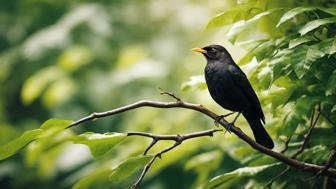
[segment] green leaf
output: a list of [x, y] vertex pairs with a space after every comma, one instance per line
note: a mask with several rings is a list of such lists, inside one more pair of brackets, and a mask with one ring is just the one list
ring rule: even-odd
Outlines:
[[309, 70], [312, 63], [325, 55], [325, 53], [317, 49], [306, 46], [300, 46], [296, 48], [295, 48], [294, 52], [291, 55], [291, 63], [294, 67], [294, 71], [298, 77], [299, 78], [301, 79], [308, 71]]
[[228, 39], [233, 43], [235, 43], [236, 40], [240, 34], [244, 33], [245, 36], [247, 32], [252, 30], [260, 19], [261, 18], [281, 9], [272, 9], [258, 14], [256, 15], [252, 18], [246, 21], [242, 20], [238, 22], [237, 22], [232, 26], [227, 34]]
[[322, 144], [327, 146], [331, 146], [335, 143], [334, 136], [336, 136], [336, 131], [334, 127], [328, 128], [322, 128], [316, 127], [318, 128], [314, 128], [313, 135], [314, 136], [310, 138], [309, 143], [310, 146], [313, 146]]
[[240, 20], [241, 20], [245, 19], [251, 8], [251, 6], [243, 5], [241, 6], [235, 7], [228, 10], [217, 15], [209, 21], [206, 27], [206, 29], [208, 29], [229, 25]]
[[108, 175], [111, 173], [111, 169], [109, 168], [102, 168], [104, 169], [99, 169], [82, 178], [73, 185], [72, 189], [85, 189], [102, 188], [107, 188], [109, 187], [105, 187], [109, 185]]
[[293, 48], [299, 45], [312, 41], [316, 41], [316, 39], [312, 36], [304, 36], [302, 37], [296, 38], [290, 41], [289, 44], [289, 48]]
[[116, 145], [126, 138], [127, 136], [126, 134], [118, 133], [109, 133], [101, 134], [89, 132], [80, 135], [74, 139], [75, 144], [76, 143], [83, 144], [87, 145], [90, 149], [91, 152], [94, 157], [98, 157], [103, 155]]
[[332, 18], [328, 18], [320, 19], [309, 22], [302, 27], [299, 31], [300, 34], [303, 35], [304, 35], [309, 32], [323, 25], [334, 23], [336, 23], [336, 17], [330, 17]]
[[114, 183], [118, 183], [129, 178], [132, 174], [141, 169], [149, 162], [150, 162], [153, 157], [154, 156], [147, 155], [146, 156], [142, 156], [132, 157], [128, 159], [120, 164], [115, 168], [114, 168], [112, 172], [109, 176], [110, 181]]
[[198, 75], [200, 76], [192, 76], [188, 79], [190, 80], [185, 82], [181, 84], [181, 90], [185, 92], [190, 91], [196, 90], [198, 89], [203, 90], [207, 88], [207, 87], [204, 76], [202, 75]]
[[327, 84], [326, 89], [325, 95], [328, 96], [335, 94], [336, 94], [336, 70], [335, 70], [330, 77]]
[[[37, 163], [47, 156], [53, 156], [57, 156], [57, 151], [60, 153], [62, 149], [63, 144], [69, 141], [71, 133], [69, 130], [65, 130], [73, 121], [69, 120], [53, 119], [49, 119], [43, 123], [40, 127], [41, 131], [39, 138], [29, 145], [26, 151], [26, 157], [25, 161], [28, 166], [32, 166], [37, 165], [42, 166], [46, 163]], [[45, 173], [45, 168], [39, 166], [41, 174]], [[50, 157], [48, 157], [48, 161], [52, 161]], [[49, 168], [52, 168], [52, 165], [50, 163]], [[57, 147], [59, 150], [56, 150]]]
[[269, 99], [271, 103], [271, 112], [274, 116], [278, 107], [283, 107], [287, 103], [289, 98], [293, 91], [293, 87], [289, 87], [287, 88], [280, 88], [271, 92], [267, 97], [267, 99]]
[[310, 117], [310, 113], [314, 107], [314, 106], [320, 102], [320, 99], [318, 97], [304, 96], [298, 99], [297, 100], [295, 106], [295, 111], [302, 119], [305, 115], [305, 117]]
[[335, 53], [336, 53], [336, 38], [331, 38], [324, 40], [319, 43], [313, 46], [315, 47], [326, 54], [331, 55]]
[[129, 179], [135, 172], [143, 168], [153, 157], [154, 156], [139, 156], [135, 157], [132, 157], [125, 161], [120, 164], [114, 168], [112, 168], [108, 165], [105, 165], [95, 170], [88, 175], [82, 178], [77, 182], [75, 184], [72, 188], [74, 189], [78, 189], [109, 188], [113, 188], [112, 184], [117, 184], [122, 181]]
[[266, 40], [262, 39], [264, 40], [260, 40], [254, 41], [256, 40], [240, 42], [239, 45], [239, 46], [243, 46], [245, 48], [249, 50], [249, 52], [244, 55], [239, 62], [239, 65], [243, 65], [252, 61], [255, 56], [258, 61], [261, 61], [271, 56], [276, 48], [276, 40], [274, 40], [270, 39]]
[[336, 16], [336, 9], [334, 8], [329, 8], [319, 7], [318, 9], [324, 12], [329, 14], [334, 15]]
[[201, 154], [193, 157], [186, 162], [185, 166], [185, 170], [198, 169], [198, 171], [203, 172], [203, 171], [206, 172], [205, 170], [210, 170], [214, 169], [218, 167], [223, 156], [222, 152], [217, 150], [213, 151], [212, 151], [204, 153]]
[[24, 147], [28, 144], [34, 140], [41, 134], [42, 130], [40, 129], [34, 129], [36, 130], [32, 130], [24, 132], [21, 136], [13, 140], [8, 143], [1, 146], [0, 147], [0, 160], [6, 159], [7, 158], [13, 155], [19, 150]]
[[74, 71], [83, 66], [87, 64], [92, 60], [93, 56], [93, 55], [89, 48], [88, 48], [84, 46], [72, 46], [72, 47], [68, 49], [60, 56], [58, 60], [58, 64], [64, 69], [68, 71]]
[[55, 136], [59, 133], [63, 131], [73, 123], [73, 121], [71, 120], [65, 120], [52, 118], [44, 122], [40, 127], [43, 131], [41, 134], [41, 137], [45, 137], [46, 138], [51, 137], [51, 138]]
[[285, 13], [281, 18], [277, 24], [276, 27], [278, 27], [283, 23], [293, 18], [297, 15], [307, 11], [312, 11], [316, 9], [315, 7], [299, 7], [292, 9]]
[[285, 49], [280, 51], [272, 58], [272, 59], [270, 64], [274, 67], [272, 68], [273, 74], [274, 81], [281, 77], [285, 75], [290, 71], [292, 70], [291, 68], [291, 64], [287, 63], [291, 61], [291, 55], [293, 51], [290, 49]]
[[266, 66], [262, 68], [258, 74], [259, 86], [263, 89], [269, 89], [271, 86], [273, 82], [273, 73], [270, 67], [268, 66]]
[[295, 111], [291, 111], [285, 116], [282, 126], [283, 124], [283, 128], [282, 132], [287, 135], [293, 135], [293, 134], [298, 126], [299, 124], [303, 122], [303, 120]]
[[209, 183], [206, 184], [204, 188], [208, 189], [213, 188], [221, 188], [219, 187], [232, 179], [239, 179], [243, 177], [251, 177], [257, 175], [257, 174], [266, 170], [270, 168], [281, 164], [279, 163], [273, 163], [275, 164], [261, 165], [263, 166], [248, 167], [240, 168], [228, 173], [221, 175], [218, 176], [210, 180]]
[[[26, 161], [28, 166], [32, 166], [36, 167], [36, 173], [43, 178], [49, 178], [53, 176], [54, 176], [55, 172], [58, 168], [57, 162], [59, 158], [64, 150], [65, 144], [67, 143], [66, 139], [64, 142], [60, 139], [59, 144], [52, 143], [55, 145], [49, 145], [49, 148], [45, 148], [45, 149], [41, 148], [41, 151], [37, 150], [32, 150], [29, 154], [26, 150]], [[28, 155], [33, 155], [31, 154], [35, 152], [38, 154], [34, 154], [36, 159], [33, 158], [35, 157], [28, 157]], [[30, 146], [34, 145], [38, 145], [39, 144], [31, 143], [28, 148], [27, 150], [31, 150]], [[35, 146], [38, 148], [40, 146]]]
[[42, 96], [42, 101], [44, 106], [50, 109], [53, 109], [53, 107], [58, 106], [63, 103], [70, 99], [70, 97], [74, 94], [76, 90], [76, 86], [74, 82], [69, 78], [65, 77], [63, 78], [58, 80], [50, 84]]
[[63, 76], [62, 70], [55, 66], [50, 66], [48, 67], [40, 70], [26, 80], [23, 86], [21, 93], [21, 98], [24, 104], [28, 105], [30, 104], [39, 97], [47, 86], [52, 82], [58, 79], [58, 78], [62, 78]]
[[301, 157], [303, 161], [315, 163], [313, 164], [322, 164], [326, 162], [329, 156], [330, 152], [330, 148], [326, 146], [324, 146], [321, 142], [320, 144], [322, 145], [317, 145], [310, 148], [304, 150], [302, 154], [300, 154], [300, 158]]
[[65, 120], [53, 118], [51, 119], [50, 119], [44, 122], [40, 127], [40, 129], [44, 130], [45, 131], [51, 129], [58, 129], [63, 130], [65, 129], [73, 123], [73, 121], [71, 120]]
[[334, 105], [331, 110], [332, 114], [334, 112], [336, 112], [336, 105]]

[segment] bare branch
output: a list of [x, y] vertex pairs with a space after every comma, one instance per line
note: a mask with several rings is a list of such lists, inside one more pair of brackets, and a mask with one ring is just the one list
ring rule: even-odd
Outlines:
[[145, 154], [147, 153], [149, 149], [155, 145], [155, 143], [161, 140], [171, 140], [175, 141], [174, 145], [170, 146], [170, 147], [155, 154], [153, 158], [147, 163], [142, 172], [138, 180], [132, 185], [131, 189], [134, 189], [138, 187], [146, 174], [151, 166], [158, 157], [161, 158], [161, 155], [173, 149], [179, 145], [184, 141], [189, 139], [201, 137], [208, 136], [212, 137], [215, 132], [224, 131], [221, 129], [213, 129], [211, 130], [203, 131], [182, 135], [176, 134], [178, 135], [157, 135], [149, 133], [139, 132], [133, 132], [126, 134], [129, 136], [141, 136], [148, 137], [153, 139], [152, 143], [147, 147], [144, 153]]
[[[143, 100], [135, 103], [131, 104], [105, 112], [95, 113], [80, 119], [69, 126], [72, 127], [84, 122], [92, 120], [96, 118], [100, 118], [122, 113], [130, 110], [135, 109], [142, 107], [166, 108], [177, 108], [188, 109], [196, 111], [201, 113], [215, 120], [219, 116], [201, 105], [184, 102], [162, 102]], [[251, 138], [245, 134], [242, 130], [235, 126], [231, 126], [231, 132], [238, 136], [242, 140], [249, 144], [253, 148], [278, 160], [292, 167], [300, 170], [305, 171], [316, 173], [322, 170], [325, 166], [303, 162], [286, 156], [278, 152], [272, 151], [257, 143]], [[336, 178], [336, 169], [328, 168], [323, 174]], [[219, 123], [224, 126], [228, 126], [228, 122], [224, 119], [221, 119]]]
[[283, 154], [288, 150], [289, 146], [289, 143], [291, 139], [292, 136], [289, 137], [285, 140], [285, 144], [284, 149], [279, 152]]
[[175, 142], [174, 145], [171, 146], [163, 150], [158, 153], [156, 153], [153, 157], [145, 166], [139, 178], [130, 188], [131, 189], [136, 189], [140, 184], [146, 174], [151, 166], [157, 158], [161, 158], [161, 155], [173, 149], [181, 144], [181, 142]]
[[332, 125], [336, 127], [336, 123], [329, 118], [331, 117], [328, 117], [325, 113], [321, 112], [321, 115]]
[[263, 188], [271, 188], [274, 181], [279, 178], [285, 174], [289, 171], [291, 167], [289, 166], [287, 166], [286, 169], [281, 172], [270, 180]]
[[303, 143], [298, 151], [293, 155], [292, 154], [292, 158], [294, 158], [295, 159], [298, 155], [302, 153], [306, 147], [308, 143], [312, 133], [312, 131], [316, 125], [319, 118], [321, 114], [320, 108], [320, 104], [319, 106], [316, 118], [315, 117], [315, 109], [313, 109], [312, 115], [310, 121], [310, 126], [307, 133], [304, 137], [304, 139]]
[[176, 101], [181, 102], [182, 102], [181, 98], [179, 98], [173, 93], [165, 91], [161, 88], [159, 88], [161, 96], [162, 95], [167, 95], [175, 99]]
[[334, 151], [327, 162], [327, 163], [323, 170], [320, 171], [320, 175], [321, 174], [332, 166], [336, 161], [336, 151]]
[[191, 134], [179, 135], [180, 134], [174, 135], [158, 135], [149, 133], [141, 132], [131, 132], [127, 133], [127, 136], [142, 136], [150, 138], [152, 138], [152, 142], [146, 149], [144, 153], [145, 156], [147, 153], [158, 141], [163, 140], [172, 140], [176, 142], [181, 142], [181, 143], [185, 140], [206, 136], [214, 136], [212, 135], [216, 132], [223, 131], [222, 129], [211, 129], [213, 130], [208, 130], [204, 131], [189, 133]]
[[144, 155], [146, 155], [151, 148], [159, 141], [157, 140], [153, 139], [151, 143], [146, 149], [143, 154]]
[[311, 180], [319, 177], [320, 176], [334, 164], [336, 160], [336, 151], [334, 150], [330, 156], [324, 168], [321, 170], [315, 175], [311, 178], [307, 180]]

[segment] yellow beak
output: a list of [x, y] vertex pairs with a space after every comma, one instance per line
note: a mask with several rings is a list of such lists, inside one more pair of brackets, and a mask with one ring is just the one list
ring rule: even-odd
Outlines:
[[193, 48], [192, 51], [200, 53], [206, 53], [207, 51], [201, 48]]

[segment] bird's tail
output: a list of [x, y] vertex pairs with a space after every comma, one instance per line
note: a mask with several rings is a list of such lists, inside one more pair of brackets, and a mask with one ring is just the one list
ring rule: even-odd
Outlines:
[[271, 149], [274, 147], [274, 143], [262, 124], [260, 119], [254, 115], [245, 114], [243, 113], [244, 116], [248, 122], [253, 132], [256, 142], [262, 145], [267, 148]]

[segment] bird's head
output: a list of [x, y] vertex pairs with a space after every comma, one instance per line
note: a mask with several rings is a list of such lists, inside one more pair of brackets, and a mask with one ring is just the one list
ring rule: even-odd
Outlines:
[[201, 48], [193, 48], [192, 51], [196, 52], [201, 53], [204, 55], [208, 62], [208, 63], [214, 61], [220, 61], [227, 62], [228, 59], [232, 59], [230, 55], [226, 49], [222, 46], [218, 45], [211, 45]]

